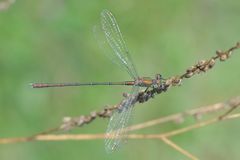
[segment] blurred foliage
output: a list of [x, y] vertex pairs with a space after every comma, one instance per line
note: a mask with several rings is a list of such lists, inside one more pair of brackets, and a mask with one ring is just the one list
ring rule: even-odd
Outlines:
[[[183, 73], [189, 67], [200, 59], [206, 59], [214, 55], [216, 49], [227, 49], [239, 41], [238, 33], [240, 26], [239, 15], [240, 1], [235, 0], [231, 1], [204, 0], [200, 1], [177, 0], [163, 1], [151, 0], [147, 1], [127, 0], [118, 1], [50, 0], [35, 1], [29, 0], [17, 1], [9, 9], [0, 12], [0, 117], [0, 137], [17, 137], [30, 135], [58, 125], [64, 116], [76, 116], [89, 113], [94, 110], [100, 110], [105, 104], [115, 104], [121, 100], [123, 92], [129, 91], [128, 87], [95, 87], [48, 89], [32, 89], [27, 84], [31, 82], [111, 81], [128, 80], [129, 76], [102, 55], [92, 32], [92, 26], [99, 24], [100, 12], [104, 9], [110, 9], [115, 15], [140, 75], [153, 77], [157, 72], [166, 77]], [[158, 117], [200, 106], [215, 103], [229, 98], [239, 94], [239, 62], [240, 56], [236, 54], [226, 63], [218, 63], [216, 67], [208, 73], [197, 76], [188, 80], [180, 88], [174, 88], [150, 101], [135, 108], [132, 123], [138, 123]], [[130, 140], [119, 152], [109, 155], [105, 153], [103, 140], [96, 140], [92, 141], [46, 142], [0, 145], [0, 159], [16, 160], [29, 159], [39, 160], [66, 159], [186, 159], [184, 156], [159, 141], [151, 140]], [[210, 160], [239, 159], [240, 155], [238, 149], [240, 145], [236, 140], [240, 132], [237, 120], [217, 124], [193, 131], [173, 138], [179, 145], [201, 158]], [[108, 120], [98, 120], [90, 125], [74, 130], [69, 133], [101, 133], [105, 132]], [[172, 124], [146, 129], [141, 133], [156, 133], [183, 126]]]

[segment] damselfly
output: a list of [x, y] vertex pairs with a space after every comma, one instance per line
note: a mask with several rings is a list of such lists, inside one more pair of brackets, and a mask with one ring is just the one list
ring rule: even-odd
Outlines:
[[75, 86], [98, 85], [124, 85], [133, 86], [132, 90], [128, 96], [122, 102], [118, 108], [118, 110], [115, 110], [110, 118], [110, 119], [106, 133], [105, 147], [108, 152], [112, 152], [121, 144], [125, 127], [128, 125], [129, 118], [131, 114], [133, 106], [139, 92], [140, 87], [152, 88], [156, 88], [162, 86], [162, 79], [160, 74], [157, 74], [155, 78], [143, 77], [139, 77], [132, 60], [118, 25], [112, 13], [106, 9], [101, 12], [101, 27], [106, 39], [107, 43], [112, 50], [108, 55], [115, 63], [121, 67], [126, 70], [133, 80], [132, 81], [112, 82], [101, 82], [79, 83], [33, 83], [32, 86], [34, 88], [58, 87]]

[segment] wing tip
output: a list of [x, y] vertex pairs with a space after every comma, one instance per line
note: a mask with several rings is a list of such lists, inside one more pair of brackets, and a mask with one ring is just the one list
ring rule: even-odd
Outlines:
[[101, 16], [105, 15], [106, 13], [111, 12], [107, 9], [103, 9], [101, 12]]
[[116, 141], [112, 139], [106, 139], [105, 142], [105, 149], [108, 154], [114, 153], [113, 152], [118, 150], [120, 142], [119, 140], [117, 141]]
[[109, 15], [111, 18], [113, 15], [111, 11], [107, 9], [103, 9], [101, 13], [101, 16], [104, 17], [107, 15]]

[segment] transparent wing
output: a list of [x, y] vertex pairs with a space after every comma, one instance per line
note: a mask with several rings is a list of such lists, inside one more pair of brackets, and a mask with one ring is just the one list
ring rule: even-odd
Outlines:
[[108, 44], [112, 49], [114, 51], [108, 52], [106, 52], [107, 56], [111, 58], [110, 59], [121, 67], [125, 68], [125, 69], [130, 75], [133, 79], [137, 79], [138, 77], [138, 75], [134, 65], [131, 58], [129, 54], [129, 52], [124, 41], [118, 25], [114, 17], [111, 12], [107, 10], [103, 10], [101, 13], [101, 26], [106, 38]]
[[134, 102], [139, 90], [139, 88], [138, 86], [134, 86], [129, 97], [124, 100], [119, 107], [122, 110], [115, 110], [113, 114], [110, 119], [106, 133], [105, 146], [107, 152], [110, 153], [117, 149], [120, 145], [123, 140], [125, 132], [124, 129], [128, 124], [129, 120], [131, 116], [132, 110], [134, 103], [132, 102]]

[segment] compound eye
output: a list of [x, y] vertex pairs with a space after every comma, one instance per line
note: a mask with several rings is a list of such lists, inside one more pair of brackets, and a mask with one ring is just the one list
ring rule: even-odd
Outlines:
[[156, 78], [158, 80], [162, 79], [162, 77], [159, 73], [158, 75], [157, 73]]

